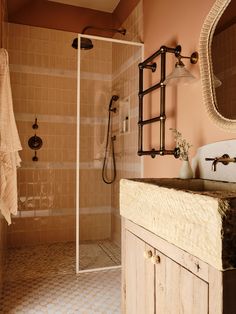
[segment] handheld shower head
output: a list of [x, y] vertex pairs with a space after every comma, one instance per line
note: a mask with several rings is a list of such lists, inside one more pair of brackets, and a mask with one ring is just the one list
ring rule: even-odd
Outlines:
[[112, 108], [112, 103], [113, 101], [117, 101], [119, 98], [119, 96], [115, 95], [114, 94], [111, 98], [109, 106], [109, 111], [111, 111], [115, 113], [116, 112], [116, 108]]

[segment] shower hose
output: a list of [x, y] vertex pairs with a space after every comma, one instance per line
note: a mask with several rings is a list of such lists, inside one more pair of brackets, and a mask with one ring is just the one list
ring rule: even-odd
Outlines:
[[[109, 108], [108, 113], [109, 111], [108, 118], [107, 132], [106, 141], [105, 152], [103, 161], [102, 174], [102, 178], [104, 182], [104, 183], [109, 184], [113, 183], [115, 181], [116, 177], [116, 163], [115, 158], [114, 141], [116, 140], [116, 136], [112, 136], [112, 119], [111, 115], [116, 112], [116, 108], [112, 108], [112, 101], [117, 101], [119, 97], [115, 95], [113, 95], [110, 101]], [[112, 161], [112, 166], [113, 164], [111, 178], [108, 178], [107, 173], [108, 162], [109, 156], [109, 147], [111, 147]]]

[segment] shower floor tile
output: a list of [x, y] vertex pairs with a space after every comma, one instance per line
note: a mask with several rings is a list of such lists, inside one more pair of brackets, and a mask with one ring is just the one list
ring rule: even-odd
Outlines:
[[[8, 249], [8, 253], [5, 277], [7, 281], [11, 280], [15, 280], [23, 276], [24, 279], [29, 278], [34, 278], [42, 275], [73, 274], [75, 273], [75, 261], [76, 257], [75, 246], [75, 242], [68, 242], [64, 243], [56, 243], [44, 245], [39, 245], [32, 247], [25, 247], [12, 249]], [[120, 248], [109, 240], [102, 240], [104, 241], [91, 242], [91, 241], [80, 244], [79, 254], [80, 258], [80, 270], [116, 266], [121, 265]]]
[[[75, 243], [58, 243], [47, 245], [41, 245], [9, 250], [2, 302], [1, 301], [0, 313], [46, 313], [55, 314], [66, 313], [97, 314], [102, 313], [106, 314], [115, 313], [120, 313], [120, 269], [107, 270], [87, 273], [75, 274]], [[83, 243], [80, 248], [81, 266], [93, 268], [116, 265], [120, 263], [120, 249], [112, 243], [108, 241], [101, 241], [97, 243]], [[104, 261], [108, 261], [108, 265], [104, 265]]]
[[28, 278], [32, 279], [42, 275], [45, 276], [61, 274], [71, 274], [75, 273], [75, 242], [67, 242], [65, 243], [57, 243], [18, 248], [13, 249], [9, 249], [7, 253], [7, 262], [6, 267], [5, 280], [8, 281], [14, 280], [22, 278], [26, 279]]
[[43, 314], [47, 313], [54, 314], [70, 314], [74, 313], [83, 314], [102, 314], [120, 313], [120, 288], [121, 280], [120, 269], [113, 269], [113, 270], [85, 273], [75, 275], [71, 274], [47, 276], [38, 277], [33, 280], [29, 278], [13, 281], [9, 281], [5, 283], [1, 313], [37, 313]]

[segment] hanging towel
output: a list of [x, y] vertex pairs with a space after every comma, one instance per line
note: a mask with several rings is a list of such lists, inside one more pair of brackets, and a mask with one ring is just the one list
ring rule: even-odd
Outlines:
[[0, 50], [0, 209], [2, 214], [10, 225], [11, 223], [11, 214], [17, 214], [17, 173], [16, 168], [20, 166], [21, 159], [20, 159], [18, 151], [22, 149], [17, 129], [13, 111], [12, 96], [10, 82], [9, 69], [8, 52], [2, 48]]

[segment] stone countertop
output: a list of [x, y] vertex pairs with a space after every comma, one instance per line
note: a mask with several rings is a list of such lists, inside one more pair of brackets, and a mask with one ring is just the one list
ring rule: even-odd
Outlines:
[[236, 183], [231, 183], [199, 179], [187, 179], [189, 180], [166, 178], [154, 179], [148, 178], [146, 179], [122, 179], [120, 183], [120, 212], [122, 216], [145, 228], [150, 231], [191, 254], [192, 254], [216, 268], [222, 270], [232, 268], [236, 268]]

